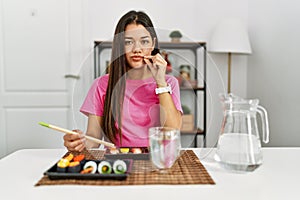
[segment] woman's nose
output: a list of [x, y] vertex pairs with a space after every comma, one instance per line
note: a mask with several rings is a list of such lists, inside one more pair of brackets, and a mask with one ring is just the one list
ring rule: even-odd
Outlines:
[[132, 51], [135, 52], [141, 52], [142, 49], [140, 43], [139, 42], [135, 42], [133, 46], [133, 47]]

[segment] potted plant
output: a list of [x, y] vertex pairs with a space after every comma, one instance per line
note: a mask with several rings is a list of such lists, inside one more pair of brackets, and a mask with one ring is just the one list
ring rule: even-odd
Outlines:
[[175, 30], [171, 32], [169, 36], [171, 38], [171, 42], [180, 42], [180, 37], [181, 39], [182, 35], [180, 32], [181, 31]]

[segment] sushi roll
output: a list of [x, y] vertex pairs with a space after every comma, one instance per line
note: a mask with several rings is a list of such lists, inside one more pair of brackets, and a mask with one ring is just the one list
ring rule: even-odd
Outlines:
[[71, 173], [76, 173], [80, 172], [81, 168], [80, 162], [78, 161], [73, 161], [75, 162], [70, 162], [69, 166], [67, 171]]
[[126, 173], [127, 169], [127, 167], [126, 163], [122, 160], [116, 160], [113, 165], [113, 169], [115, 174], [122, 174]]
[[66, 172], [67, 168], [69, 165], [70, 161], [67, 159], [64, 158], [60, 159], [60, 160], [57, 164], [57, 172]]
[[92, 173], [92, 174], [96, 173], [97, 169], [97, 165], [95, 161], [89, 161], [87, 162], [86, 162], [84, 166], [82, 171], [79, 173], [84, 174]]
[[112, 167], [110, 163], [106, 161], [101, 161], [98, 166], [98, 172], [101, 174], [110, 174], [112, 171]]

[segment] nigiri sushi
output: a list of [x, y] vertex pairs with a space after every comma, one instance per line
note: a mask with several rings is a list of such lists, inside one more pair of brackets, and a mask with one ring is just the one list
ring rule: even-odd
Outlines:
[[110, 148], [109, 151], [111, 154], [118, 154], [119, 152], [117, 148]]
[[121, 149], [120, 147], [120, 152], [122, 153], [126, 153], [125, 154], [129, 152], [129, 148], [126, 148], [122, 147]]
[[131, 152], [135, 154], [139, 154], [143, 152], [142, 151], [141, 148], [133, 148], [132, 147]]

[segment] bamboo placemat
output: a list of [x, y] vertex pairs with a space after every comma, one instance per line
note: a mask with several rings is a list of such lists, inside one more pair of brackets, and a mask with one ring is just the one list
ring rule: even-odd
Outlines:
[[[71, 179], [51, 180], [45, 175], [37, 182], [35, 186], [50, 185], [64, 185], [68, 184], [85, 185], [105, 185], [109, 186], [126, 185], [138, 185], [167, 184], [171, 185], [192, 184], [215, 184], [214, 180], [211, 177], [196, 155], [194, 153], [192, 150], [185, 150], [182, 154], [177, 160], [173, 167], [166, 172], [160, 172], [154, 168], [149, 160], [134, 160], [133, 168], [129, 176], [124, 180], [106, 180], [102, 179], [96, 180], [85, 180]], [[82, 152], [86, 155], [86, 159], [103, 159], [104, 151], [94, 150]]]

